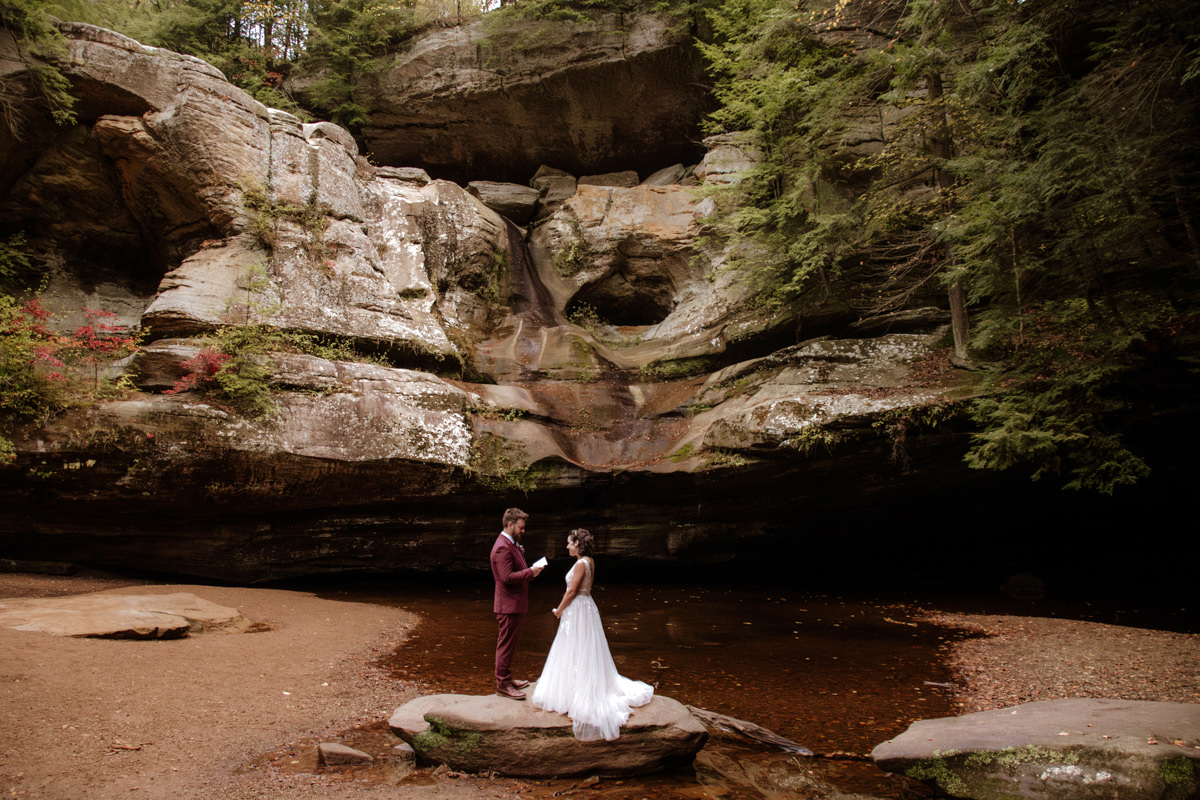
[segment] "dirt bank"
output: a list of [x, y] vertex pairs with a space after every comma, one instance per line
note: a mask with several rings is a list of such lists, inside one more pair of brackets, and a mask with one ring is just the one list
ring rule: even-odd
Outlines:
[[960, 685], [954, 703], [963, 713], [1007, 707], [1027, 702], [1072, 697], [1089, 697], [1200, 703], [1200, 635], [1141, 629], [1077, 620], [1019, 616], [936, 613], [926, 616], [927, 621], [976, 633], [982, 636], [954, 644], [949, 661]]

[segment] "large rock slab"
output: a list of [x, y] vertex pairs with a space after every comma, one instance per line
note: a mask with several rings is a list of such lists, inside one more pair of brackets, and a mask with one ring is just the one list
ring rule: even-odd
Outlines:
[[[192, 432], [204, 438], [229, 439], [222, 449], [348, 461], [405, 459], [464, 467], [469, 461], [472, 433], [466, 414], [475, 397], [430, 373], [360, 363], [335, 361], [300, 354], [279, 354], [270, 361], [272, 380], [293, 390], [279, 399], [274, 415], [252, 423], [194, 403], [172, 410], [177, 417], [191, 417]], [[199, 353], [202, 347], [190, 340], [164, 340], [145, 346], [135, 359], [140, 379], [155, 389], [168, 388], [187, 371], [181, 364]], [[121, 404], [136, 417], [154, 416], [158, 409], [142, 409], [140, 414], [128, 404]], [[97, 411], [106, 417], [111, 406]]]
[[541, 195], [540, 191], [531, 187], [518, 184], [488, 181], [473, 181], [467, 185], [467, 191], [480, 199], [484, 205], [519, 225], [525, 225], [532, 217]]
[[619, 325], [656, 326], [641, 330], [643, 340], [677, 339], [701, 327], [713, 328], [727, 308], [728, 300], [720, 296], [705, 259], [693, 258], [703, 216], [699, 201], [685, 186], [622, 187], [581, 185], [550, 218], [530, 232], [530, 249], [541, 279], [556, 302], [567, 308], [583, 303], [593, 308], [604, 321]]
[[1193, 798], [1200, 795], [1200, 705], [1126, 700], [1072, 698], [1032, 703], [957, 717], [917, 721], [899, 736], [876, 747], [871, 756], [881, 768], [931, 783], [952, 796], [977, 800], [1002, 800], [1014, 797], [1056, 799], [1157, 800], [1161, 798]]
[[[257, 323], [357, 341], [361, 347], [412, 363], [458, 357], [444, 327], [478, 324], [479, 292], [502, 299], [494, 266], [509, 244], [502, 219], [459, 186], [429, 180], [420, 170], [371, 167], [361, 156], [352, 136], [331, 123], [303, 124], [293, 115], [263, 106], [202, 61], [146, 46], [111, 31], [75, 23], [63, 23], [69, 57], [61, 65], [81, 96], [78, 124], [15, 140], [0, 132], [0, 217], [27, 234], [30, 257], [51, 269], [48, 303], [64, 331], [83, 324], [80, 307], [111, 309], [123, 325], [153, 329], [154, 336], [199, 334], [230, 323]], [[35, 126], [45, 122], [43, 111], [32, 105], [19, 111]], [[0, 60], [20, 61], [0, 39]], [[10, 74], [13, 81], [30, 80], [24, 69]]]
[[709, 738], [705, 729], [680, 702], [657, 695], [648, 705], [634, 709], [618, 740], [610, 742], [582, 742], [573, 737], [571, 720], [564, 715], [541, 710], [527, 702], [516, 702], [502, 697], [443, 694], [419, 698], [398, 708], [389, 721], [393, 732], [412, 745], [422, 758], [469, 772], [491, 771], [510, 776], [567, 776], [587, 773], [611, 776], [645, 774], [691, 762]]
[[37, 631], [63, 636], [79, 637], [147, 639], [178, 638], [192, 633], [213, 632], [237, 633], [247, 630], [251, 624], [237, 609], [220, 606], [190, 593], [179, 592], [160, 595], [129, 595], [95, 594], [48, 598], [19, 598], [0, 600], [0, 625], [18, 630]]
[[424, 166], [433, 176], [463, 182], [480, 179], [526, 182], [541, 164], [551, 164], [578, 174], [634, 169], [646, 175], [665, 164], [697, 158], [700, 122], [711, 107], [708, 81], [690, 30], [671, 14], [638, 11], [620, 13], [586, 12], [587, 19], [564, 21], [514, 19], [504, 23], [495, 14], [467, 25], [432, 29], [412, 39], [382, 70], [361, 75], [355, 89], [356, 100], [368, 108], [371, 122], [361, 131], [367, 147], [380, 163]]

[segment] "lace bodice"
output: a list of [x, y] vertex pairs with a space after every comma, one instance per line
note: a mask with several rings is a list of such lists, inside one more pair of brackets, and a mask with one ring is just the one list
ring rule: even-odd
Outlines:
[[577, 559], [576, 563], [567, 574], [566, 579], [569, 587], [574, 570], [578, 568], [580, 564], [584, 564], [584, 576], [577, 591], [577, 595], [590, 595], [593, 583], [594, 577], [592, 572], [591, 563], [587, 558]]

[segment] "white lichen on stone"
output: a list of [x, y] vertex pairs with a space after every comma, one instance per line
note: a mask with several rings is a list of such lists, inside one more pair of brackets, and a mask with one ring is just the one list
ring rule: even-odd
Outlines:
[[1043, 781], [1062, 781], [1074, 783], [1081, 783], [1087, 785], [1111, 782], [1114, 778], [1112, 773], [1102, 770], [1090, 770], [1078, 765], [1050, 765], [1043, 769], [1038, 778]]

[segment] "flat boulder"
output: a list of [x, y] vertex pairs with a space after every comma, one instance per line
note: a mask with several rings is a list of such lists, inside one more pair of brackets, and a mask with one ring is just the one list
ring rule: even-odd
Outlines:
[[1194, 704], [1104, 699], [1073, 698], [1031, 703], [957, 717], [916, 721], [905, 732], [873, 749], [872, 757], [880, 768], [929, 783], [953, 797], [992, 800], [1011, 797], [1075, 800], [1151, 800], [1199, 797], [1200, 789], [1200, 705]]
[[629, 188], [639, 185], [640, 181], [637, 171], [629, 170], [614, 172], [593, 175], [581, 176], [578, 180], [578, 185], [588, 185]]
[[573, 737], [571, 720], [565, 715], [541, 710], [527, 702], [517, 702], [503, 697], [441, 694], [418, 698], [397, 709], [389, 721], [393, 731], [412, 746], [421, 758], [463, 771], [478, 772], [493, 771], [507, 776], [542, 777], [594, 774], [610, 777], [646, 774], [691, 762], [709, 738], [706, 730], [684, 706], [671, 698], [656, 696], [648, 705], [634, 709], [618, 740], [582, 742]]
[[93, 594], [47, 598], [17, 598], [0, 600], [0, 625], [18, 630], [37, 631], [63, 636], [80, 637], [145, 639], [179, 638], [191, 633], [214, 632], [239, 633], [251, 628], [251, 622], [236, 609], [220, 606], [190, 593], [179, 592], [159, 595], [133, 595]]
[[541, 195], [539, 190], [531, 187], [512, 183], [488, 181], [471, 181], [467, 187], [469, 193], [479, 198], [485, 206], [519, 225], [524, 225], [531, 219]]

